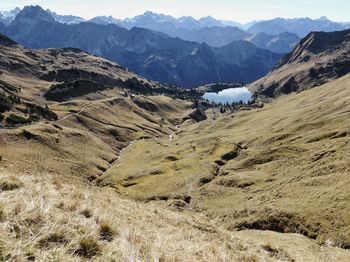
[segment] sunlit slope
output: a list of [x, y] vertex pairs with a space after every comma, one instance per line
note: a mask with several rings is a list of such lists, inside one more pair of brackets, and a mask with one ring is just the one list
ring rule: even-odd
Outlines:
[[220, 217], [228, 229], [257, 229], [299, 233], [323, 243], [329, 243], [348, 248], [350, 244], [349, 171], [350, 165], [349, 142], [350, 124], [349, 120], [350, 104], [350, 75], [339, 79], [312, 90], [280, 98], [260, 110], [244, 111], [213, 120], [209, 120], [192, 125], [183, 125], [173, 140], [169, 139], [141, 141], [125, 150], [115, 165], [99, 179], [100, 185], [113, 185], [121, 193], [130, 197], [147, 200], [180, 198], [192, 208], [205, 211], [213, 217]]

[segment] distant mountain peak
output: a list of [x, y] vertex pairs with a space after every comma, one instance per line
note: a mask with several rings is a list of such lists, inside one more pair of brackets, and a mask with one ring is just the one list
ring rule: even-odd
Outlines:
[[216, 19], [209, 15], [204, 17], [203, 17], [200, 19], [207, 20], [216, 20]]
[[25, 19], [29, 19], [42, 20], [50, 22], [55, 22], [55, 20], [51, 14], [46, 11], [41, 7], [37, 5], [35, 6], [25, 6], [16, 17], [14, 21], [14, 22]]
[[148, 16], [159, 15], [156, 13], [148, 10], [146, 11], [141, 15]]

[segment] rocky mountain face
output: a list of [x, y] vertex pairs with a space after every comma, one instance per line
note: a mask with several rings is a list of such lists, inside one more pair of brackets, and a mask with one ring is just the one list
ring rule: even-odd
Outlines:
[[4, 24], [0, 22], [0, 32], [4, 32], [6, 30], [6, 26]]
[[216, 47], [220, 47], [229, 44], [234, 41], [243, 40], [252, 35], [242, 30], [237, 27], [222, 27], [216, 26], [214, 27], [205, 27], [196, 29], [188, 30], [183, 30], [176, 32], [176, 37], [179, 37], [185, 40], [192, 41], [200, 43], [205, 43], [211, 46]]
[[82, 22], [86, 22], [87, 21], [83, 18], [78, 16], [68, 15], [60, 15], [48, 9], [48, 10], [45, 11], [48, 12], [57, 22], [65, 24], [78, 24]]
[[344, 76], [350, 72], [350, 29], [346, 30], [327, 33], [325, 32], [312, 32], [299, 43], [292, 52], [288, 54], [282, 59], [274, 70], [266, 76], [251, 85], [251, 89], [263, 97], [275, 97], [282, 94], [287, 94], [291, 92], [300, 91], [318, 86], [337, 78]]
[[87, 21], [89, 22], [102, 25], [114, 24], [120, 26], [121, 26], [120, 21], [122, 21], [111, 16], [97, 16]]
[[49, 13], [37, 6], [24, 8], [14, 21], [5, 31], [14, 40], [30, 48], [73, 47], [116, 61], [131, 70], [141, 75], [154, 80], [189, 87], [214, 82], [251, 82], [263, 76], [277, 63], [281, 55], [265, 50], [260, 49], [249, 43], [242, 41], [219, 48], [214, 48], [204, 44], [200, 44], [170, 37], [164, 34], [140, 28], [125, 29], [112, 24], [106, 25], [100, 25], [92, 23], [83, 23], [72, 25], [58, 23]]
[[8, 25], [14, 20], [16, 16], [21, 10], [21, 9], [17, 7], [17, 8], [14, 9], [9, 11], [0, 11], [0, 23], [2, 23], [7, 26]]
[[329, 32], [343, 30], [349, 27], [345, 25], [340, 23], [333, 22], [325, 17], [321, 17], [320, 19], [301, 18], [289, 19], [278, 18], [266, 21], [257, 22], [248, 29], [248, 32], [252, 34], [266, 33], [267, 34], [276, 35], [288, 32], [296, 34], [300, 37], [305, 37], [309, 33], [313, 31], [322, 31]]
[[299, 43], [300, 39], [296, 34], [290, 33], [286, 32], [288, 33], [284, 33], [277, 35], [271, 35], [264, 33], [260, 33], [247, 38], [246, 40], [252, 43], [256, 46], [260, 48], [266, 49], [278, 53], [288, 53]]

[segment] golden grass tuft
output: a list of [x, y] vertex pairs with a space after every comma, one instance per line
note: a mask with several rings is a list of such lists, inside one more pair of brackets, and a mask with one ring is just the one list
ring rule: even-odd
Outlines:
[[79, 247], [75, 250], [74, 254], [87, 258], [91, 258], [100, 254], [101, 253], [101, 249], [100, 245], [97, 240], [92, 237], [85, 237], [81, 239], [79, 243]]
[[0, 191], [9, 191], [21, 188], [23, 185], [24, 184], [15, 177], [8, 177], [8, 178], [0, 180]]

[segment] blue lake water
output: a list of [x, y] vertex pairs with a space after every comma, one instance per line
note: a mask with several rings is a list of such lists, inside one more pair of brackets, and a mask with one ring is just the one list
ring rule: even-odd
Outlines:
[[227, 104], [226, 103], [232, 104], [234, 102], [244, 101], [242, 102], [244, 103], [248, 103], [248, 101], [252, 99], [252, 94], [246, 87], [243, 87], [239, 88], [231, 88], [223, 90], [218, 93], [212, 92], [208, 92], [203, 95], [203, 98], [208, 100], [211, 102]]

